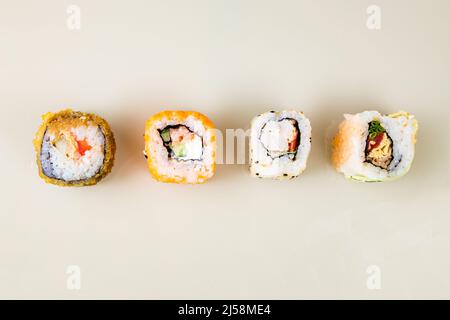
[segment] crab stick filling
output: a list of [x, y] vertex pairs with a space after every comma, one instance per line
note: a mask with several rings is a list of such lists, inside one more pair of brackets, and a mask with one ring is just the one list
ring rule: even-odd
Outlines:
[[262, 144], [267, 151], [270, 157], [275, 158], [287, 155], [295, 156], [300, 142], [300, 136], [297, 121], [293, 119], [282, 119], [284, 120], [276, 121], [272, 120], [267, 122], [261, 130], [260, 140]]

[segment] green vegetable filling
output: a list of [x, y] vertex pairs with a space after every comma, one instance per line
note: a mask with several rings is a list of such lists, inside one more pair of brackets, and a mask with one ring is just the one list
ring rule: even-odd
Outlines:
[[167, 128], [160, 132], [161, 138], [162, 138], [164, 142], [170, 142], [171, 138], [170, 137], [170, 130], [171, 129]]
[[369, 139], [371, 139], [371, 140], [376, 138], [378, 134], [382, 133], [386, 131], [381, 125], [379, 121], [373, 121], [369, 123], [369, 130], [368, 128], [369, 135]]
[[181, 157], [185, 157], [187, 153], [186, 147], [185, 144], [179, 144], [175, 145], [170, 145], [170, 147], [173, 152], [175, 156], [176, 157], [180, 158]]

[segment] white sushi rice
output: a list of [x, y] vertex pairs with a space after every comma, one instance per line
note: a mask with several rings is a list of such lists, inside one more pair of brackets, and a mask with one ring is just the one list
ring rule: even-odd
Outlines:
[[[214, 156], [215, 152], [214, 145], [210, 141], [213, 134], [213, 130], [206, 130], [202, 122], [193, 116], [189, 116], [185, 121], [181, 122], [175, 120], [167, 119], [156, 121], [153, 125], [153, 130], [149, 130], [148, 134], [150, 134], [151, 138], [149, 143], [154, 142], [149, 148], [150, 152], [154, 153], [157, 160], [158, 174], [181, 179], [185, 178], [187, 183], [203, 182], [203, 180], [198, 178], [199, 175], [207, 176], [211, 174], [212, 167], [214, 163]], [[165, 147], [158, 130], [162, 130], [168, 126], [174, 126], [177, 125], [183, 125], [202, 138], [203, 147], [201, 159], [190, 160], [186, 158], [181, 161], [170, 157], [167, 148]]]
[[88, 179], [94, 176], [102, 167], [104, 159], [104, 152], [105, 138], [99, 126], [95, 125], [79, 126], [71, 129], [71, 132], [76, 136], [78, 140], [85, 140], [92, 148], [86, 151], [85, 154], [78, 159], [71, 159], [52, 144], [56, 136], [46, 131], [43, 139], [41, 153], [41, 163], [44, 174], [49, 177], [66, 181], [75, 181]]
[[[281, 179], [284, 178], [292, 178], [297, 176], [305, 170], [311, 147], [311, 128], [310, 121], [300, 112], [292, 110], [291, 111], [269, 112], [264, 113], [254, 118], [251, 123], [250, 150], [250, 170], [252, 175], [256, 177]], [[282, 155], [278, 157], [274, 157], [268, 154], [267, 147], [269, 144], [280, 148], [285, 141], [286, 132], [289, 128], [283, 119], [291, 119], [296, 120], [300, 134], [300, 140], [295, 158], [291, 159], [288, 155]], [[272, 126], [276, 121], [279, 125], [279, 131], [271, 137], [267, 136], [267, 131], [262, 132], [265, 125]]]
[[[367, 111], [353, 115], [347, 114], [344, 115], [346, 122], [349, 122], [354, 129], [351, 138], [351, 145], [350, 156], [346, 162], [342, 164], [339, 171], [345, 174], [346, 177], [358, 180], [367, 181], [381, 181], [393, 179], [402, 176], [408, 172], [413, 161], [415, 148], [415, 137], [417, 129], [417, 122], [412, 115], [402, 112], [391, 115], [382, 115], [376, 111]], [[368, 127], [370, 122], [378, 120], [392, 140], [393, 146], [393, 158], [387, 169], [383, 169], [365, 161], [365, 151], [368, 134]]]

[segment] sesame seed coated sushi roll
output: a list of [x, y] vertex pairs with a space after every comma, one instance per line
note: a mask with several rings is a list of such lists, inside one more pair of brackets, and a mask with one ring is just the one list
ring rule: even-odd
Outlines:
[[34, 143], [37, 156], [37, 163], [40, 177], [49, 183], [61, 186], [81, 186], [94, 185], [108, 174], [111, 170], [114, 162], [115, 144], [113, 135], [107, 122], [103, 119], [95, 115], [66, 109], [55, 113], [46, 113], [43, 117], [43, 122], [35, 136]]
[[292, 111], [270, 111], [255, 117], [251, 123], [250, 150], [250, 171], [252, 176], [263, 178], [286, 179], [297, 177], [305, 170], [311, 146], [311, 128], [310, 121], [306, 118], [302, 112]]
[[205, 116], [200, 113], [192, 111], [164, 111], [154, 115], [147, 120], [145, 132], [145, 149], [144, 154], [147, 158], [149, 170], [152, 176], [157, 180], [162, 182], [195, 184], [204, 182], [212, 177], [215, 171], [216, 147], [216, 139], [215, 130], [212, 122]]
[[400, 112], [388, 115], [382, 115], [376, 111], [367, 111], [353, 115], [345, 114], [345, 120], [340, 124], [338, 132], [333, 141], [332, 161], [337, 171], [343, 173], [347, 178], [367, 182], [378, 182], [395, 179], [404, 175], [409, 171], [414, 157], [416, 137], [418, 124], [414, 116], [406, 112]]

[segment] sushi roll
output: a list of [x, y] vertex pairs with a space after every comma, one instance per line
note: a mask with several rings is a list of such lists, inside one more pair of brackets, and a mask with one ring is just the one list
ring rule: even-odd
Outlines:
[[404, 175], [409, 171], [414, 157], [416, 137], [418, 124], [414, 116], [406, 112], [400, 112], [388, 115], [383, 115], [376, 111], [366, 111], [355, 115], [348, 114], [344, 115], [345, 119], [340, 125], [338, 132], [333, 140], [332, 161], [337, 171], [343, 173], [347, 178], [367, 182], [377, 182], [395, 179]]
[[310, 121], [306, 118], [302, 112], [292, 111], [270, 111], [259, 115], [254, 118], [251, 123], [250, 150], [250, 171], [252, 176], [262, 178], [287, 179], [297, 177], [305, 170], [311, 147], [311, 128]]
[[108, 124], [105, 120], [95, 115], [66, 109], [55, 113], [46, 113], [43, 117], [43, 122], [35, 136], [34, 142], [37, 158], [37, 163], [40, 177], [49, 183], [61, 186], [81, 186], [94, 185], [108, 174], [112, 169], [115, 151], [115, 140]]
[[145, 147], [144, 154], [147, 159], [149, 170], [152, 176], [157, 180], [161, 182], [195, 184], [204, 182], [212, 177], [215, 171], [216, 147], [216, 137], [213, 123], [205, 116], [200, 113], [192, 111], [164, 111], [154, 115], [147, 120], [145, 132]]

